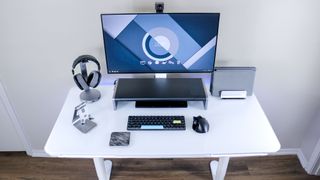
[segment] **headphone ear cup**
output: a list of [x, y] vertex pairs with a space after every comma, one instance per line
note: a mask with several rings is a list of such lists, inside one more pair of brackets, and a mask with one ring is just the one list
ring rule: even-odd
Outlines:
[[75, 75], [74, 74], [73, 78], [77, 86], [82, 90], [87, 89], [89, 88], [87, 83], [82, 75], [82, 74], [79, 73]]
[[92, 71], [89, 75], [87, 79], [87, 83], [90, 87], [94, 88], [97, 87], [100, 82], [101, 78], [101, 73], [98, 71]]

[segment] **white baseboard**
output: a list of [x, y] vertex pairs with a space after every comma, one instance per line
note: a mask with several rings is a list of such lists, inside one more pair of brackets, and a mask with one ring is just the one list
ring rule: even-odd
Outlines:
[[301, 151], [299, 148], [284, 148], [286, 149], [281, 149], [278, 151], [274, 153], [269, 153], [269, 155], [298, 155], [298, 152]]
[[32, 155], [30, 156], [35, 157], [51, 157], [42, 149], [33, 149], [32, 151]]

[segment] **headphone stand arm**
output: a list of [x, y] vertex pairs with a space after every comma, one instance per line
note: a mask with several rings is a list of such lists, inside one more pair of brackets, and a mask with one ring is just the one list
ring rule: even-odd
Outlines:
[[86, 63], [80, 62], [80, 67], [81, 73], [83, 76], [84, 78], [85, 76], [85, 80], [86, 82], [88, 77], [87, 72]]

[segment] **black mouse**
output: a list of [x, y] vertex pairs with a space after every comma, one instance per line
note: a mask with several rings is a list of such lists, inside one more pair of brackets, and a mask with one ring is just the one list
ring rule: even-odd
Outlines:
[[192, 125], [193, 130], [199, 133], [205, 133], [209, 131], [209, 124], [207, 120], [201, 116], [196, 116], [198, 117], [193, 117], [194, 121], [193, 119], [193, 127]]

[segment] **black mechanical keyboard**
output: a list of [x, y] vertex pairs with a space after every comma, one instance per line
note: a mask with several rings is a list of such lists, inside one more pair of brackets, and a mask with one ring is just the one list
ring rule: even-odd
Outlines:
[[184, 130], [186, 129], [184, 116], [129, 116], [128, 119], [127, 130]]

